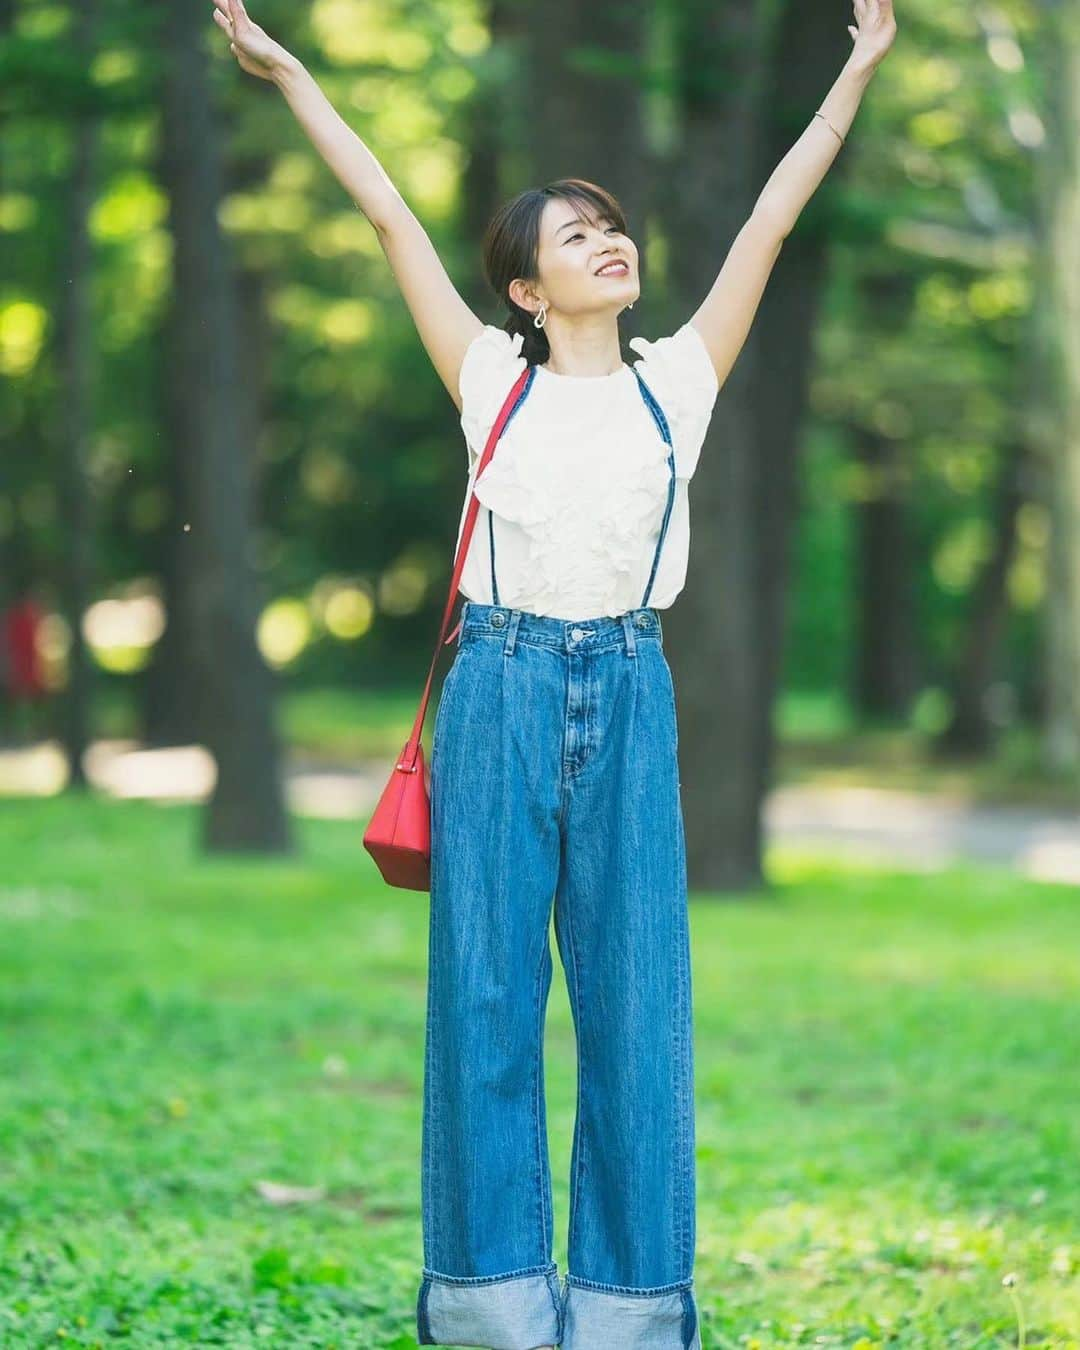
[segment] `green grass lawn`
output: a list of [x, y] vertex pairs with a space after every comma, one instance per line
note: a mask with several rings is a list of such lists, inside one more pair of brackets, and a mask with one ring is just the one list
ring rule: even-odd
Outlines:
[[[296, 820], [302, 854], [291, 861], [202, 860], [194, 855], [198, 809], [62, 798], [0, 804], [0, 1345], [412, 1347], [420, 1260], [419, 1173], [427, 894], [386, 888], [361, 844], [359, 824]], [[1021, 882], [1002, 872], [953, 871], [934, 878], [832, 868], [773, 853], [774, 890], [759, 899], [692, 896], [699, 1206], [696, 1281], [705, 1347], [1002, 1347], [1019, 1345], [1018, 1306], [1029, 1346], [1080, 1346], [1080, 1111], [1080, 903], [1074, 889]], [[546, 1054], [558, 1266], [563, 1274], [575, 1072], [572, 1028], [557, 955]], [[323, 1198], [285, 1208], [271, 1204], [256, 1189], [261, 1181], [326, 1188]]]

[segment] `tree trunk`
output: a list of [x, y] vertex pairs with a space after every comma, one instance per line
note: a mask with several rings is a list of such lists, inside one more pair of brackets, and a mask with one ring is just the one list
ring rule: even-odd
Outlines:
[[[670, 659], [679, 693], [680, 749], [690, 888], [718, 891], [760, 886], [762, 763], [757, 707], [765, 641], [754, 459], [759, 448], [753, 398], [757, 343], [750, 337], [717, 400], [699, 465], [691, 482], [691, 558], [686, 585], [665, 621]], [[678, 11], [677, 73], [682, 142], [664, 191], [668, 223], [667, 331], [685, 319], [701, 303], [763, 185], [758, 179], [763, 144], [762, 93], [767, 73], [764, 11], [758, 0], [734, 0], [724, 7], [695, 0]]]
[[254, 641], [258, 601], [252, 546], [251, 426], [239, 388], [243, 375], [236, 280], [218, 218], [222, 189], [221, 153], [222, 117], [213, 110], [202, 41], [207, 21], [201, 9], [157, 1], [163, 24], [163, 155], [170, 192], [170, 211], [174, 245], [175, 348], [170, 361], [187, 400], [177, 406], [183, 421], [176, 431], [190, 517], [186, 523], [183, 598], [189, 604], [197, 679], [196, 712], [201, 736], [217, 763], [217, 781], [204, 822], [204, 843], [212, 850], [286, 851], [292, 848], [279, 771], [279, 748], [273, 720], [273, 682]]
[[[167, 499], [166, 517], [156, 547], [166, 625], [140, 682], [142, 737], [148, 744], [158, 746], [188, 744], [198, 740], [200, 733], [196, 708], [196, 692], [199, 687], [193, 607], [187, 600], [194, 587], [187, 577], [190, 550], [185, 525], [191, 521], [194, 512], [187, 496], [188, 482], [183, 466], [190, 440], [187, 411], [189, 396], [183, 370], [169, 356], [180, 348], [180, 306], [175, 303], [165, 313], [157, 347], [159, 351], [157, 392], [161, 405], [162, 458]], [[164, 164], [158, 169], [165, 191], [170, 190]]]
[[1049, 274], [1046, 340], [1049, 395], [1054, 402], [1056, 443], [1049, 446], [1047, 461], [1051, 537], [1045, 611], [1047, 663], [1044, 749], [1049, 768], [1080, 783], [1080, 14], [1074, 5], [1044, 7], [1047, 144], [1043, 160], [1044, 264]]
[[1008, 615], [1008, 576], [1015, 549], [1018, 513], [1024, 501], [1023, 481], [1026, 462], [1025, 448], [1017, 443], [1008, 450], [997, 484], [993, 514], [993, 548], [979, 576], [973, 599], [972, 610], [953, 685], [953, 710], [949, 724], [940, 740], [940, 748], [947, 752], [973, 755], [987, 752], [992, 746], [994, 725], [987, 699]]
[[[59, 733], [69, 765], [69, 787], [80, 791], [86, 787], [84, 759], [90, 736], [92, 665], [83, 632], [83, 617], [87, 608], [94, 565], [94, 510], [87, 461], [92, 430], [94, 334], [91, 297], [92, 253], [88, 224], [93, 195], [98, 128], [93, 112], [78, 112], [72, 135], [71, 172], [67, 188], [64, 230], [65, 250], [56, 305], [57, 325], [57, 353], [61, 388], [58, 481], [63, 538], [59, 577], [62, 610], [70, 632], [67, 684], [59, 700]], [[82, 65], [88, 70], [93, 63], [98, 16], [96, 0], [84, 0], [74, 11], [73, 43]]]
[[521, 94], [527, 114], [524, 142], [533, 176], [539, 183], [562, 177], [581, 177], [601, 184], [618, 197], [626, 212], [631, 232], [641, 236], [650, 181], [642, 111], [641, 73], [644, 67], [646, 22], [650, 7], [641, 0], [583, 5], [576, 0], [554, 0], [553, 4], [526, 7]]
[[[692, 559], [687, 584], [668, 621], [680, 689], [681, 757], [686, 783], [687, 857], [691, 886], [702, 889], [743, 890], [762, 886], [762, 809], [773, 757], [772, 712], [781, 667], [790, 534], [796, 499], [796, 451], [806, 404], [813, 340], [825, 269], [827, 197], [817, 197], [783, 247], [749, 338], [716, 403], [712, 425], [692, 487]], [[847, 55], [840, 38], [814, 7], [788, 3], [769, 25], [774, 6], [743, 0], [720, 8], [696, 2], [680, 10], [679, 79], [684, 134], [681, 157], [665, 190], [676, 225], [670, 247], [673, 293], [691, 313], [703, 297], [769, 175], [805, 127]]]
[[870, 718], [903, 718], [908, 712], [916, 681], [914, 654], [916, 647], [911, 556], [907, 530], [907, 493], [902, 461], [903, 445], [863, 425], [853, 428], [857, 456], [868, 489], [854, 507], [856, 518], [855, 538], [854, 601], [857, 622], [852, 701], [859, 715]]
[[[773, 712], [782, 677], [791, 545], [799, 504], [799, 453], [807, 411], [818, 318], [829, 271], [830, 243], [836, 227], [837, 186], [849, 171], [854, 145], [842, 150], [784, 246], [762, 299], [751, 338], [755, 345], [750, 394], [755, 417], [756, 445], [753, 457], [760, 647], [753, 687], [754, 766], [746, 788], [755, 798], [748, 806], [760, 816], [765, 792], [770, 788], [776, 749]], [[824, 18], [819, 7], [787, 0], [778, 19], [767, 69], [762, 142], [756, 180], [761, 186], [802, 133], [847, 59], [851, 44], [843, 23]], [[747, 857], [743, 866], [748, 876], [760, 871], [760, 861]]]

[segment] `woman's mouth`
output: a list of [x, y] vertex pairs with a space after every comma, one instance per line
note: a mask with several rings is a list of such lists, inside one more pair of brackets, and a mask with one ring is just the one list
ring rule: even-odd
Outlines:
[[625, 262], [620, 261], [611, 263], [605, 265], [596, 272], [597, 276], [625, 277], [628, 273], [629, 269]]

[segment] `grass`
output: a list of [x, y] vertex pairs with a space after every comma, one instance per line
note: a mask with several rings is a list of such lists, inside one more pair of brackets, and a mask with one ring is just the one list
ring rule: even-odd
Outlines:
[[[412, 1347], [420, 1255], [419, 1170], [427, 896], [384, 887], [352, 823], [294, 820], [301, 851], [289, 861], [197, 857], [197, 809], [60, 797], [0, 803], [0, 1344], [9, 1350], [50, 1345]], [[1018, 1307], [1028, 1346], [1080, 1346], [1076, 1072], [1080, 1057], [1080, 909], [1074, 889], [1020, 881], [1000, 870], [905, 876], [821, 865], [774, 852], [767, 897], [692, 897], [698, 1168], [697, 1286], [705, 1350], [819, 1346], [981, 1349], [1019, 1345]], [[563, 1273], [575, 1072], [572, 1028], [557, 956], [546, 1043], [558, 1268]], [[259, 1181], [324, 1188], [323, 1198], [279, 1208], [258, 1193]]]

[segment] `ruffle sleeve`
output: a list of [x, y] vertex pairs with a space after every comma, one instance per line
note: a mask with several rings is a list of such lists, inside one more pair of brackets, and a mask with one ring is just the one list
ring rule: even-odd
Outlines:
[[465, 437], [470, 471], [481, 456], [492, 427], [507, 395], [526, 365], [526, 359], [521, 354], [524, 338], [521, 333], [511, 334], [491, 324], [486, 324], [467, 347], [459, 375], [459, 391], [462, 402], [460, 422]]
[[700, 332], [688, 321], [672, 335], [653, 340], [637, 337], [630, 339], [629, 346], [642, 354], [633, 364], [654, 395], [668, 422], [675, 454], [676, 475], [688, 479], [694, 474], [719, 390], [719, 381]]

